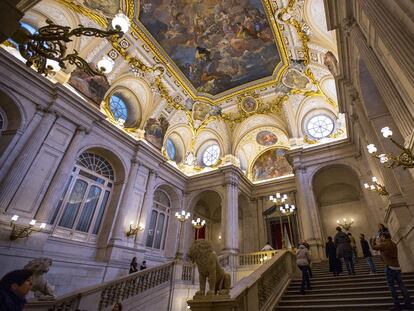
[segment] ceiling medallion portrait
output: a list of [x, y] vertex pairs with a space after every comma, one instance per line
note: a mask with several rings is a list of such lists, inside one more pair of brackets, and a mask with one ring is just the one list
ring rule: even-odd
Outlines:
[[180, 0], [160, 0], [156, 1], [144, 0], [139, 2], [139, 8], [135, 8], [135, 21], [145, 37], [146, 41], [155, 54], [171, 69], [173, 74], [181, 84], [193, 97], [204, 97], [208, 102], [266, 81], [271, 82], [278, 80], [281, 67], [287, 66], [286, 52], [280, 37], [280, 31], [276, 23], [271, 18], [270, 5], [267, 1], [253, 0], [227, 0], [223, 1], [213, 0], [196, 1]]

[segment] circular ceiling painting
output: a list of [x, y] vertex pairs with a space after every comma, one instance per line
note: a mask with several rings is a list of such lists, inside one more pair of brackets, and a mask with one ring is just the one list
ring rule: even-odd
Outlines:
[[256, 139], [257, 143], [263, 146], [270, 146], [275, 144], [278, 140], [277, 136], [273, 133], [269, 131], [262, 131], [257, 134]]

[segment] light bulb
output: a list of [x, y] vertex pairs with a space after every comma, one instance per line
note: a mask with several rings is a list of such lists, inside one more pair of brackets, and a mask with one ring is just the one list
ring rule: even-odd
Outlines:
[[367, 190], [369, 188], [369, 184], [368, 183], [364, 183], [364, 186]]
[[197, 218], [196, 222], [199, 223], [201, 222], [201, 219], [199, 218]]
[[336, 223], [339, 224], [339, 220], [337, 220]]
[[111, 72], [115, 63], [109, 56], [105, 55], [103, 57], [97, 64], [98, 69], [102, 72], [107, 74]]
[[18, 220], [19, 216], [17, 215], [13, 215], [11, 219], [11, 221], [15, 221], [14, 222]]
[[380, 163], [383, 163], [381, 164], [388, 162], [389, 159], [388, 158], [386, 154], [380, 154], [379, 157]]
[[40, 229], [44, 229], [46, 227], [46, 223], [41, 223], [40, 228]]
[[377, 178], [374, 176], [373, 175], [372, 180], [373, 182], [377, 182]]
[[343, 221], [346, 222], [346, 218], [343, 218]]
[[375, 190], [375, 186], [374, 185], [370, 185], [370, 189], [373, 190]]
[[367, 145], [368, 152], [370, 153], [370, 154], [378, 152], [377, 151], [377, 149], [374, 144], [371, 144]]
[[276, 198], [280, 199], [281, 195], [280, 197], [280, 193], [276, 193]]
[[46, 65], [47, 69], [48, 69], [54, 72], [58, 72], [61, 68], [58, 61], [50, 59], [47, 59], [46, 61]]
[[112, 26], [114, 29], [122, 31], [124, 33], [126, 33], [129, 29], [130, 25], [130, 21], [128, 17], [124, 14], [122, 13], [117, 13], [112, 21]]
[[351, 222], [354, 222], [354, 220], [355, 219], [351, 218]]
[[36, 224], [36, 220], [34, 219], [32, 219], [29, 223], [29, 225], [34, 226]]
[[183, 215], [185, 215], [185, 211], [183, 210], [181, 211], [181, 215], [185, 216]]
[[381, 130], [382, 133], [385, 138], [391, 137], [393, 133], [390, 129], [389, 127], [383, 127]]
[[273, 196], [272, 194], [269, 198], [269, 200], [273, 201]]

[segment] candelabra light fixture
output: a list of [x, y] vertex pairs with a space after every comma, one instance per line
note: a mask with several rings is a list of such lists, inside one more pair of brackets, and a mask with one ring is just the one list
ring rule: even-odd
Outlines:
[[354, 220], [352, 217], [349, 222], [347, 219], [348, 218], [343, 218], [343, 222], [340, 222], [338, 219], [336, 222], [338, 226], [342, 227], [345, 231], [349, 231], [350, 228], [354, 222]]
[[38, 72], [45, 75], [60, 70], [60, 68], [66, 68], [65, 62], [76, 66], [85, 72], [90, 75], [104, 75], [112, 70], [114, 63], [112, 59], [105, 55], [97, 64], [97, 69], [93, 68], [80, 56], [76, 50], [67, 55], [67, 50], [66, 43], [71, 42], [73, 37], [79, 37], [83, 36], [104, 38], [115, 36], [122, 37], [123, 34], [128, 31], [130, 24], [128, 17], [123, 12], [115, 15], [111, 24], [113, 29], [103, 30], [90, 27], [85, 27], [80, 24], [78, 28], [72, 29], [67, 26], [63, 26], [55, 24], [50, 20], [46, 20], [47, 25], [38, 29], [36, 33], [32, 34], [29, 31], [22, 27], [12, 35], [11, 39], [17, 43], [20, 54], [26, 59], [26, 65], [30, 66], [34, 65]]
[[129, 230], [126, 232], [126, 236], [128, 237], [135, 236], [137, 235], [139, 231], [142, 231], [146, 228], [145, 227], [141, 222], [139, 225], [134, 225], [134, 223], [135, 222], [131, 221], [129, 226]]
[[282, 194], [278, 192], [274, 196], [272, 195], [269, 196], [269, 200], [277, 204], [281, 204], [286, 202], [288, 198], [287, 194]]
[[41, 223], [39, 227], [36, 227], [37, 220], [33, 219], [31, 220], [28, 225], [24, 226], [21, 226], [17, 225], [17, 221], [20, 217], [17, 215], [12, 215], [10, 225], [12, 230], [9, 238], [13, 241], [14, 240], [21, 238], [25, 238], [30, 236], [33, 232], [40, 232], [41, 230], [46, 228], [46, 223]]
[[[280, 206], [280, 210], [281, 214], [283, 214], [287, 215], [289, 231], [291, 239], [293, 240], [293, 236], [292, 227], [291, 223], [290, 216], [295, 213], [296, 209], [295, 205], [286, 203], [284, 205]], [[294, 245], [294, 241], [291, 242], [293, 242], [293, 246]]]
[[196, 230], [197, 228], [197, 230], [202, 228], [202, 226], [203, 228], [206, 222], [205, 220], [201, 220], [200, 218], [195, 219], [197, 220], [192, 220], [192, 225]]
[[384, 196], [388, 196], [389, 194], [385, 186], [379, 183], [378, 184], [378, 180], [374, 175], [372, 178], [372, 183], [364, 183], [364, 188], [369, 190], [377, 192], [378, 194]]
[[371, 144], [367, 145], [368, 152], [375, 158], [379, 159], [380, 163], [384, 165], [389, 168], [395, 168], [400, 166], [404, 169], [410, 168], [414, 168], [414, 161], [413, 146], [406, 147], [399, 143], [395, 141], [392, 137], [393, 132], [389, 127], [385, 127], [380, 130], [382, 134], [385, 138], [389, 138], [401, 151], [400, 155], [396, 155], [389, 153], [383, 153], [379, 154], [377, 149], [375, 145]]
[[183, 228], [184, 222], [188, 220], [189, 219], [191, 215], [190, 213], [185, 211], [185, 210], [180, 211], [182, 212], [176, 212], [175, 215], [180, 225], [179, 233], [177, 250], [176, 252], [175, 259], [180, 259], [182, 258], [181, 247], [181, 243], [183, 232]]

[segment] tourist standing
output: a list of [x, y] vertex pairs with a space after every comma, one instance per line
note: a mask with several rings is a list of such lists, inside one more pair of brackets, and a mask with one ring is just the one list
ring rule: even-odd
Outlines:
[[372, 259], [372, 255], [370, 249], [369, 243], [368, 242], [365, 238], [364, 234], [360, 234], [360, 241], [363, 254], [364, 258], [365, 258], [368, 265], [370, 269], [370, 274], [375, 274], [376, 272], [376, 268], [374, 263]]
[[370, 242], [373, 249], [380, 251], [382, 259], [385, 265], [385, 270], [387, 281], [388, 286], [390, 290], [393, 301], [394, 306], [391, 310], [398, 311], [396, 310], [401, 310], [400, 304], [398, 299], [398, 295], [395, 286], [395, 282], [397, 283], [404, 298], [404, 309], [412, 310], [413, 308], [411, 303], [411, 299], [408, 291], [402, 279], [401, 270], [398, 259], [398, 250], [396, 245], [391, 239], [390, 232], [383, 232], [380, 237], [380, 243], [376, 244], [376, 239], [371, 238]]
[[133, 257], [132, 262], [131, 260], [129, 272], [130, 274], [138, 271], [138, 267], [137, 258], [135, 257]]
[[[303, 240], [302, 239], [301, 244], [305, 246], [309, 252], [310, 255], [310, 247], [309, 243], [305, 240]], [[312, 278], [311, 262], [311, 258], [309, 261], [308, 270], [309, 277]]]
[[347, 234], [343, 232], [341, 227], [337, 226], [336, 229], [337, 232], [334, 239], [334, 243], [337, 249], [337, 257], [339, 258], [343, 258], [349, 275], [354, 274], [355, 275], [353, 259], [352, 261], [353, 252], [352, 248], [350, 244], [350, 240], [347, 235]]
[[356, 261], [357, 257], [357, 250], [356, 241], [355, 239], [349, 231], [347, 234], [347, 235], [350, 241], [351, 247], [353, 252], [353, 256], [354, 262]]
[[311, 288], [311, 287], [309, 275], [308, 270], [309, 272], [309, 266], [311, 258], [308, 250], [304, 245], [300, 245], [298, 250], [297, 253], [297, 258], [296, 262], [302, 274], [301, 289], [300, 293], [305, 295], [305, 285], [308, 290], [312, 289]]
[[337, 257], [336, 248], [331, 236], [329, 236], [325, 246], [326, 254], [326, 256], [329, 260], [329, 271], [333, 273], [334, 276], [339, 276], [339, 273], [342, 272], [341, 266], [340, 262]]
[[266, 243], [264, 246], [261, 250], [262, 251], [267, 251], [274, 250], [274, 248], [269, 244], [271, 243], [267, 242]]
[[32, 287], [32, 272], [28, 270], [15, 270], [6, 274], [0, 281], [0, 311], [22, 311], [26, 302], [25, 296], [28, 294]]

